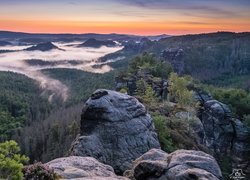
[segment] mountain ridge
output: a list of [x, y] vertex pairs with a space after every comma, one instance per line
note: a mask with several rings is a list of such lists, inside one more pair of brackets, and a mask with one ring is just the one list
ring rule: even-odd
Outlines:
[[170, 37], [170, 35], [163, 34], [155, 35], [138, 35], [128, 34], [110, 33], [105, 34], [99, 33], [29, 33], [23, 32], [5, 31], [1, 31], [0, 29], [0, 38], [28, 38], [26, 37], [32, 38], [36, 37], [45, 38], [52, 37], [50, 38], [58, 37], [56, 38], [71, 37], [90, 38], [105, 39], [103, 38], [110, 39], [134, 39], [139, 40], [144, 37], [150, 37], [148, 38], [158, 39], [164, 37]]

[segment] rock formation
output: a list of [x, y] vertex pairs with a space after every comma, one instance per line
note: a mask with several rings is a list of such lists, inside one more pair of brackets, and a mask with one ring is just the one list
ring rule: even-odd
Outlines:
[[134, 160], [152, 148], [160, 148], [160, 147], [152, 120], [149, 114], [147, 114], [145, 107], [135, 98], [131, 96], [108, 90], [98, 90], [93, 93], [91, 97], [87, 102], [82, 114], [81, 125], [81, 135], [73, 144], [71, 150], [71, 155], [82, 156], [91, 156], [104, 163], [112, 166], [118, 174], [122, 174], [126, 170], [130, 168], [133, 160]]
[[201, 104], [201, 108], [199, 113], [199, 117], [202, 123], [203, 128], [205, 136], [203, 138], [204, 145], [210, 149], [217, 160], [222, 161], [226, 157], [230, 157], [232, 164], [232, 168], [241, 169], [245, 172], [249, 174], [250, 172], [250, 140], [250, 129], [243, 124], [240, 120], [234, 117], [228, 106], [214, 99], [210, 96], [204, 92], [196, 91], [196, 96]]
[[124, 175], [131, 179], [142, 180], [164, 180], [171, 180], [196, 179], [217, 180], [223, 178], [219, 167], [215, 159], [211, 156], [205, 153], [200, 151], [184, 150], [178, 150], [170, 154], [168, 154], [161, 150], [157, 149], [152, 149], [134, 161], [132, 169], [125, 172]]
[[183, 74], [184, 72], [185, 63], [183, 57], [184, 57], [184, 53], [183, 49], [174, 49], [168, 48], [170, 49], [167, 49], [163, 51], [162, 50], [162, 55], [161, 55], [165, 60], [165, 61], [169, 62], [172, 66], [175, 72], [177, 72], [179, 74]]
[[228, 156], [232, 158], [232, 164], [233, 168], [241, 168], [249, 173], [250, 167], [250, 156], [249, 158], [250, 152], [250, 129], [245, 126], [239, 119], [234, 118], [228, 106], [215, 100], [209, 100], [204, 103], [202, 112], [200, 117], [204, 128], [205, 134], [205, 145], [210, 148], [213, 152], [213, 154], [216, 158], [220, 159], [224, 156]]
[[155, 93], [157, 97], [161, 98], [162, 99], [166, 99], [168, 92], [167, 88], [168, 84], [168, 80], [154, 77], [148, 70], [139, 70], [136, 75], [125, 77], [119, 76], [121, 77], [116, 77], [115, 81], [116, 83], [116, 90], [119, 91], [123, 88], [127, 89], [129, 95], [135, 95], [137, 88], [136, 82], [143, 79], [144, 80], [151, 86]]
[[91, 157], [81, 157], [71, 156], [69, 157], [65, 157], [56, 159], [51, 161], [45, 164], [47, 165], [55, 171], [61, 178], [66, 179], [79, 179], [81, 178], [87, 180], [87, 179], [92, 180], [102, 180], [106, 179], [115, 180], [125, 180], [128, 178], [116, 176], [112, 167], [107, 165], [105, 165], [99, 162], [95, 159]]

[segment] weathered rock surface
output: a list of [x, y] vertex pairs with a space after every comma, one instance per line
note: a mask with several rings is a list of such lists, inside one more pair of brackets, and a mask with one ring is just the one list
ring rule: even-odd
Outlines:
[[92, 95], [90, 99], [86, 102], [86, 106], [82, 113], [81, 128], [81, 135], [73, 144], [71, 150], [71, 155], [82, 156], [90, 156], [95, 158], [104, 163], [112, 166], [118, 174], [122, 174], [126, 170], [130, 168], [133, 160], [134, 160], [152, 148], [160, 148], [160, 147], [152, 120], [149, 114], [147, 114], [145, 107], [135, 98], [131, 96], [108, 90], [97, 90]]
[[197, 98], [200, 102], [202, 106], [199, 113], [199, 117], [202, 123], [204, 130], [205, 137], [204, 135], [202, 142], [210, 149], [217, 160], [222, 161], [226, 157], [230, 157], [231, 163], [232, 168], [241, 169], [247, 174], [250, 174], [250, 140], [250, 129], [243, 124], [239, 119], [234, 118], [234, 117], [228, 106], [216, 100], [212, 99], [212, 97], [204, 93], [197, 92]]
[[47, 165], [55, 171], [61, 178], [66, 179], [70, 179], [99, 180], [103, 180], [107, 179], [114, 180], [126, 180], [127, 178], [115, 175], [114, 171], [112, 167], [101, 163], [99, 162], [95, 159], [91, 157], [85, 157], [72, 156], [68, 157], [65, 157], [56, 159], [51, 161], [46, 164]]
[[177, 72], [179, 74], [183, 74], [184, 72], [185, 63], [184, 60], [184, 50], [182, 49], [177, 48], [175, 49], [169, 48], [167, 49], [163, 51], [162, 50], [162, 55], [161, 55], [165, 60], [165, 61], [169, 62], [172, 66], [175, 72]]
[[211, 156], [205, 153], [200, 151], [184, 150], [178, 150], [170, 154], [168, 154], [161, 150], [157, 149], [152, 149], [134, 161], [132, 169], [125, 172], [124, 175], [131, 179], [142, 180], [177, 180], [192, 179], [217, 180], [222, 178], [221, 171], [215, 159]]

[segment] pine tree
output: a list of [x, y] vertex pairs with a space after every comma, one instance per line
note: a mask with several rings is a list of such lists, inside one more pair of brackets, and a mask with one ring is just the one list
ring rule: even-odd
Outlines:
[[11, 141], [7, 141], [3, 143], [0, 143], [0, 179], [2, 178], [6, 179], [19, 180], [23, 178], [23, 175], [22, 171], [23, 167], [23, 163], [27, 163], [29, 159], [26, 156], [18, 154], [20, 153], [20, 148], [16, 142], [12, 140]]

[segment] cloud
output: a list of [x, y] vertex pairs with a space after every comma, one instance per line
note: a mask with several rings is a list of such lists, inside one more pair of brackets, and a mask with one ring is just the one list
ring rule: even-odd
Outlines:
[[[244, 8], [250, 7], [250, 1], [244, 0], [239, 0], [236, 2], [232, 0], [216, 0], [218, 1], [213, 0], [209, 1], [205, 0], [191, 0], [187, 1], [173, 0], [146, 0], [148, 1], [140, 0], [125, 0], [127, 1], [119, 0], [115, 0], [123, 4], [147, 9], [163, 10], [167, 11], [168, 10], [174, 10], [182, 14], [187, 13], [188, 11], [189, 15], [193, 15], [199, 16], [215, 17], [229, 17], [233, 16], [233, 17], [237, 16], [238, 17], [245, 16], [247, 15], [241, 12], [244, 11]], [[245, 4], [245, 7], [241, 5]]]

